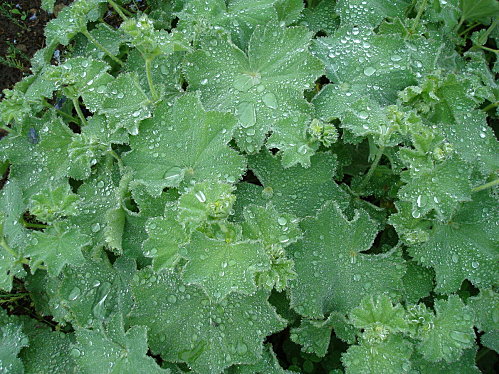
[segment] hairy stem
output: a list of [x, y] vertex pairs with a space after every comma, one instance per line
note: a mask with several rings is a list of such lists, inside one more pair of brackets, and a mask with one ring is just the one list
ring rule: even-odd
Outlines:
[[497, 185], [499, 185], [499, 179], [496, 179], [496, 180], [489, 182], [480, 186], [476, 187], [472, 189], [472, 192], [476, 192], [480, 191], [493, 187]]
[[86, 36], [88, 40], [89, 40], [98, 48], [102, 51], [115, 62], [119, 64], [121, 67], [124, 63], [116, 57], [104, 46], [87, 31], [89, 30], [84, 29], [82, 33]]
[[384, 151], [385, 147], [381, 146], [378, 150], [376, 154], [375, 158], [363, 180], [359, 186], [357, 191], [361, 191], [367, 184], [372, 176], [380, 161]]
[[499, 102], [494, 102], [496, 103], [492, 103], [488, 105], [485, 108], [481, 109], [485, 112], [486, 112], [498, 106], [499, 106]]
[[75, 109], [80, 119], [82, 125], [86, 125], [87, 123], [86, 119], [82, 112], [77, 98], [73, 98], [72, 101]]
[[27, 222], [23, 220], [22, 219], [22, 223], [24, 227], [29, 228], [38, 228], [42, 229], [50, 227], [49, 226], [45, 224], [40, 224]]
[[151, 67], [152, 59], [150, 58], [145, 58], [145, 62], [147, 79], [148, 83], [151, 93], [153, 101], [155, 101], [158, 99], [158, 95], [153, 82], [152, 78]]
[[[108, 0], [108, 2], [118, 14], [124, 21], [128, 19], [126, 15], [123, 13], [127, 10], [124, 9], [114, 1], [112, 0]], [[128, 11], [129, 15], [133, 15], [129, 12]]]
[[419, 24], [420, 19], [426, 8], [428, 0], [423, 0], [420, 7], [419, 6], [418, 12], [414, 20], [413, 24], [410, 30], [412, 34], [414, 32], [415, 32]]
[[60, 110], [55, 108], [55, 107], [44, 100], [42, 102], [45, 107], [52, 109], [54, 109], [57, 113], [66, 118], [72, 122], [79, 123], [80, 121], [80, 120], [72, 116], [71, 115]]
[[118, 154], [113, 150], [108, 151], [108, 152], [118, 163], [118, 165], [121, 171], [124, 169], [124, 166], [122, 161]]

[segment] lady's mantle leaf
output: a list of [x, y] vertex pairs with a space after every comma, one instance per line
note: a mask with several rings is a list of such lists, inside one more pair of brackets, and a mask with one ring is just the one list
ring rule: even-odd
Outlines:
[[236, 121], [232, 115], [216, 112], [206, 112], [197, 97], [191, 94], [179, 98], [171, 108], [166, 101], [159, 105], [154, 114], [154, 118], [145, 121], [141, 124], [140, 135], [131, 138], [131, 151], [122, 157], [125, 165], [130, 166], [135, 173], [136, 180], [145, 185], [150, 193], [155, 196], [159, 196], [164, 187], [177, 187], [184, 181], [216, 179], [232, 182], [238, 180], [245, 168], [244, 158], [226, 145], [230, 140]]
[[30, 266], [35, 270], [40, 263], [44, 263], [47, 267], [48, 273], [52, 276], [58, 276], [65, 264], [77, 265], [84, 261], [81, 249], [85, 246], [91, 243], [90, 237], [79, 232], [78, 228], [67, 224], [58, 224], [43, 231], [45, 232], [35, 231], [31, 232], [31, 239], [26, 249], [26, 255], [31, 257]]
[[442, 361], [451, 362], [456, 361], [461, 356], [463, 349], [470, 348], [474, 345], [475, 335], [473, 328], [473, 316], [471, 312], [463, 303], [457, 295], [452, 295], [446, 300], [435, 300], [435, 308], [436, 314], [433, 320], [425, 326], [420, 327], [417, 337], [420, 341], [417, 348], [426, 360], [434, 362]]
[[314, 215], [326, 201], [333, 199], [343, 208], [347, 208], [349, 201], [349, 195], [339, 187], [333, 179], [337, 163], [336, 156], [324, 153], [315, 154], [311, 159], [311, 165], [308, 169], [298, 165], [286, 169], [282, 168], [280, 157], [274, 157], [268, 152], [263, 152], [257, 155], [249, 157], [249, 165], [265, 188], [263, 193], [273, 204], [279, 212], [288, 213], [301, 217]]
[[147, 328], [144, 326], [134, 326], [124, 332], [123, 319], [121, 314], [115, 314], [110, 320], [107, 326], [104, 328], [89, 330], [85, 329], [80, 329], [76, 330], [76, 334], [77, 342], [71, 352], [71, 354], [79, 364], [79, 367], [82, 373], [89, 374], [99, 373], [104, 374], [169, 374], [169, 370], [161, 369], [152, 357], [147, 356], [148, 347], [147, 342]]
[[474, 194], [473, 201], [465, 203], [461, 207], [448, 223], [435, 223], [429, 240], [423, 244], [415, 245], [409, 248], [409, 253], [423, 265], [435, 268], [437, 284], [435, 290], [440, 293], [451, 293], [458, 290], [463, 280], [468, 279], [478, 287], [489, 287], [498, 281], [499, 273], [498, 258], [499, 260], [498, 242], [499, 234], [497, 222], [499, 222], [499, 211], [493, 208], [497, 206], [497, 200], [489, 195], [487, 191]]
[[[257, 26], [251, 38], [247, 55], [225, 38], [206, 38], [203, 50], [197, 51], [187, 57], [185, 70], [191, 89], [200, 90], [203, 101], [208, 108], [228, 110], [237, 115], [240, 125], [235, 136], [239, 146], [244, 150], [251, 153], [258, 150], [264, 143], [265, 135], [277, 125], [277, 121], [290, 115], [293, 111], [302, 112], [310, 112], [310, 106], [303, 97], [303, 91], [311, 86], [316, 78], [323, 73], [322, 64], [307, 51], [312, 34], [302, 27], [287, 28], [279, 26], [275, 20], [263, 27]], [[288, 125], [285, 121], [282, 125]]]
[[229, 242], [211, 239], [199, 232], [194, 232], [190, 242], [186, 247], [186, 258], [189, 260], [183, 272], [183, 279], [189, 284], [196, 284], [204, 288], [210, 299], [218, 302], [224, 298], [231, 292], [250, 294], [256, 291], [254, 278], [257, 271], [268, 270], [270, 263], [269, 258], [261, 243], [255, 241], [235, 242]]
[[387, 339], [382, 341], [371, 343], [364, 342], [363, 344], [350, 346], [347, 352], [342, 356], [342, 360], [346, 368], [345, 374], [370, 373], [393, 373], [402, 374], [411, 372], [411, 364], [412, 344], [399, 335], [390, 335]]
[[336, 203], [326, 203], [315, 217], [305, 218], [300, 225], [304, 233], [303, 240], [289, 247], [290, 252], [294, 255], [297, 279], [291, 283], [291, 306], [303, 315], [310, 317], [320, 317], [334, 310], [346, 313], [352, 308], [357, 306], [364, 296], [389, 292], [399, 293], [405, 268], [399, 254], [392, 252], [376, 255], [371, 255], [360, 253], [370, 248], [378, 231], [376, 223], [371, 220], [365, 211], [359, 210], [352, 221], [348, 221]]
[[268, 293], [260, 291], [250, 296], [232, 294], [219, 303], [211, 301], [199, 287], [184, 285], [174, 271], [162, 271], [155, 273], [148, 267], [138, 273], [131, 286], [136, 303], [130, 315], [129, 323], [145, 325], [149, 328], [149, 344], [153, 353], [160, 354], [165, 360], [177, 362], [184, 361], [198, 373], [218, 374], [225, 368], [235, 364], [249, 364], [259, 360], [263, 348], [262, 341], [266, 336], [283, 328], [287, 324], [277, 314], [267, 301]]

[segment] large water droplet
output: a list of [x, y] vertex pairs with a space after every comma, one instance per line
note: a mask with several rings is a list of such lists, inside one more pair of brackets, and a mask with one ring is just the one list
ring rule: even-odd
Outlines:
[[195, 193], [195, 196], [199, 202], [203, 203], [206, 202], [206, 197], [204, 193], [202, 192], [204, 191], [199, 191]]
[[376, 69], [372, 67], [366, 67], [364, 70], [364, 74], [367, 76], [372, 76], [376, 71]]
[[81, 294], [81, 292], [80, 288], [76, 287], [74, 288], [73, 288], [68, 296], [68, 299], [72, 301], [76, 300]]
[[256, 122], [256, 112], [255, 107], [253, 103], [245, 102], [241, 102], [243, 103], [240, 103], [237, 109], [237, 114], [242, 127], [247, 128], [253, 126]]
[[178, 167], [173, 167], [166, 171], [164, 175], [164, 179], [168, 181], [169, 184], [173, 185], [177, 185], [180, 183], [184, 176], [184, 171], [182, 168]]
[[277, 99], [275, 95], [273, 93], [269, 92], [265, 94], [264, 94], [262, 98], [263, 101], [266, 106], [272, 109], [276, 109], [277, 107]]
[[243, 74], [236, 76], [233, 83], [233, 87], [238, 90], [242, 92], [246, 92], [251, 88], [254, 86], [259, 84], [261, 80], [259, 74], [250, 75], [246, 74]]

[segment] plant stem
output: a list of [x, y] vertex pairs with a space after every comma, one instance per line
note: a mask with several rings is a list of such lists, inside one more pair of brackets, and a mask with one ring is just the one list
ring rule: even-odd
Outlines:
[[84, 29], [82, 33], [96, 46], [115, 62], [119, 64], [121, 67], [124, 63], [116, 57], [105, 47], [96, 39], [87, 31], [89, 30]]
[[124, 166], [122, 161], [118, 154], [113, 150], [109, 150], [111, 151], [108, 151], [111, 156], [117, 160], [118, 164], [119, 167], [121, 171], [123, 170]]
[[414, 20], [414, 22], [410, 30], [412, 34], [413, 33], [414, 33], [418, 27], [419, 21], [426, 8], [428, 0], [423, 0], [422, 4], [421, 5], [418, 10], [418, 12]]
[[[108, 2], [118, 14], [122, 19], [124, 21], [128, 19], [126, 15], [124, 13], [125, 9], [124, 9], [120, 6], [114, 1], [112, 0], [108, 0]], [[129, 12], [128, 11], [129, 15], [133, 15]]]
[[153, 101], [155, 101], [158, 99], [158, 95], [153, 83], [151, 71], [151, 65], [152, 59], [150, 58], [145, 58], [145, 62], [146, 72], [148, 83], [151, 93]]
[[499, 50], [493, 49], [488, 47], [482, 46], [476, 46], [484, 50], [495, 53], [499, 53]]
[[458, 37], [460, 37], [465, 34], [469, 31], [476, 27], [476, 26], [480, 25], [479, 23], [475, 23], [469, 27], [460, 33], [459, 32]]
[[44, 100], [43, 101], [43, 105], [48, 108], [53, 109], [59, 114], [65, 117], [69, 120], [76, 123], [80, 122], [79, 119], [76, 118], [67, 113], [64, 112], [56, 108]]
[[497, 180], [492, 181], [480, 186], [476, 187], [472, 189], [472, 192], [476, 192], [484, 190], [495, 186], [499, 184], [499, 179], [495, 179]]
[[461, 17], [461, 18], [457, 26], [456, 27], [455, 32], [457, 33], [464, 22], [465, 21], [464, 17]]
[[485, 112], [489, 111], [489, 110], [494, 108], [498, 106], [499, 106], [499, 102], [494, 102], [496, 103], [492, 103], [488, 105], [485, 108], [481, 109]]
[[3, 237], [2, 238], [0, 242], [0, 246], [4, 249], [11, 255], [16, 258], [19, 258], [19, 255], [11, 248], [10, 247], [7, 243]]
[[22, 219], [22, 223], [24, 227], [29, 228], [42, 228], [40, 229], [48, 228], [49, 226], [45, 224], [40, 224], [27, 222], [23, 220]]
[[358, 187], [358, 191], [361, 191], [367, 184], [372, 176], [380, 161], [384, 151], [385, 147], [381, 146], [378, 150], [376, 154], [375, 158], [368, 171], [368, 172], [361, 183]]
[[72, 98], [72, 101], [75, 109], [77, 113], [79, 118], [80, 118], [82, 126], [87, 124], [87, 122], [79, 105], [78, 99], [76, 98]]

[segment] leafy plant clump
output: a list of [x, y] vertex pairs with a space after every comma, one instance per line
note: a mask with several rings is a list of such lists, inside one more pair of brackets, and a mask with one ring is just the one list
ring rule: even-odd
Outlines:
[[[182, 0], [162, 1], [76, 0], [45, 27], [46, 45], [32, 60], [32, 73], [5, 93], [0, 105], [0, 165], [6, 181], [0, 193], [0, 373], [188, 373], [211, 374], [288, 373], [492, 373], [499, 345], [499, 274], [498, 143], [496, 139], [498, 96], [499, 3], [494, 0], [320, 0]], [[43, 1], [49, 11], [54, 1]]]

